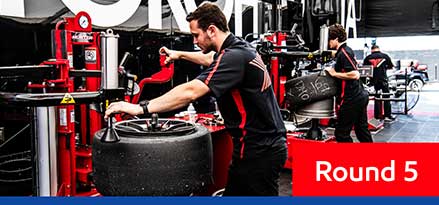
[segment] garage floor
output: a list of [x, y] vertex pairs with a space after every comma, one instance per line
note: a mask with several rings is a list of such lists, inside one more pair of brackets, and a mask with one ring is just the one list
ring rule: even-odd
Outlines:
[[374, 135], [375, 142], [439, 142], [439, 83], [430, 83], [425, 85], [420, 95], [419, 103], [410, 111], [408, 115], [398, 115], [397, 119], [394, 123], [386, 124], [384, 129]]
[[[413, 109], [406, 115], [396, 115], [397, 119], [393, 122], [384, 124], [384, 128], [372, 134], [375, 142], [386, 142], [390, 143], [395, 142], [439, 142], [439, 83], [430, 83], [425, 85], [420, 95], [419, 101]], [[292, 181], [291, 174], [291, 170], [286, 169], [282, 171], [280, 181], [280, 196], [291, 196]], [[413, 104], [416, 98], [417, 93], [410, 93], [408, 98], [409, 106]], [[391, 105], [393, 111], [398, 111], [401, 106], [395, 103]]]

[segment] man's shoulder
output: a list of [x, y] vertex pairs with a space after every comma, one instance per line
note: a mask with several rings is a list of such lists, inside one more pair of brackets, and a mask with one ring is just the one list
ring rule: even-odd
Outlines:
[[252, 48], [241, 46], [234, 46], [232, 45], [224, 50], [224, 57], [228, 59], [245, 60], [250, 60], [256, 57], [256, 50]]
[[381, 52], [374, 52], [370, 54], [365, 58], [370, 59], [383, 58], [385, 54]]
[[336, 56], [341, 58], [344, 59], [348, 58], [349, 54], [350, 56], [354, 56], [354, 53], [352, 49], [347, 46], [343, 47], [345, 48], [341, 48], [339, 52], [337, 52]]
[[341, 58], [345, 57], [343, 52], [340, 50], [338, 50], [335, 55], [335, 56], [337, 59], [341, 59]]
[[390, 58], [388, 54], [383, 52], [378, 52], [377, 54], [381, 57]]
[[353, 49], [348, 45], [347, 44], [344, 48], [348, 51], [353, 51]]
[[364, 61], [366, 61], [370, 59], [371, 58], [371, 54], [367, 55], [364, 59]]
[[385, 55], [385, 57], [390, 59], [390, 57], [387, 53], [383, 53], [382, 53], [384, 57]]

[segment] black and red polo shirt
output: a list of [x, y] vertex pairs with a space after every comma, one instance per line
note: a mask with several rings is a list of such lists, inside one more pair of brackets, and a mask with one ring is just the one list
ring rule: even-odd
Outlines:
[[376, 52], [373, 52], [364, 59], [363, 64], [364, 65], [372, 65], [373, 69], [373, 73], [372, 84], [387, 82], [387, 69], [392, 69], [394, 66], [389, 56], [386, 54], [379, 51], [374, 51]]
[[275, 146], [284, 146], [285, 142], [285, 128], [273, 90], [269, 74], [266, 67], [258, 53], [249, 43], [230, 34], [225, 40], [219, 52], [215, 54], [213, 63], [196, 78], [205, 83], [216, 98], [227, 129], [233, 137], [234, 145], [234, 149], [233, 158], [250, 158], [260, 156], [268, 153], [264, 152]]
[[[335, 78], [337, 85], [337, 105], [341, 105], [346, 102], [352, 101], [363, 94], [363, 88], [361, 84], [360, 80], [346, 80]], [[336, 55], [336, 59], [335, 70], [337, 72], [346, 73], [355, 70], [357, 70], [357, 66], [354, 53], [352, 49], [344, 43], [338, 48]]]

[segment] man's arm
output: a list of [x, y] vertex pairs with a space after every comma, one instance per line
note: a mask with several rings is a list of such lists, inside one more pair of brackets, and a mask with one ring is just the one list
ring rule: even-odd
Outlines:
[[358, 80], [360, 78], [360, 74], [357, 70], [353, 70], [345, 73], [337, 72], [336, 72], [334, 68], [328, 68], [326, 69], [330, 75], [336, 78], [338, 78], [344, 80]]
[[390, 57], [386, 54], [386, 60], [388, 61], [388, 65], [387, 69], [393, 69], [394, 65]]
[[171, 62], [175, 60], [183, 59], [197, 64], [205, 66], [209, 66], [213, 61], [213, 57], [215, 53], [215, 52], [212, 51], [206, 54], [200, 51], [199, 52], [179, 51], [175, 50], [171, 50], [165, 47], [161, 47], [163, 48], [160, 48], [160, 53], [164, 53], [168, 56], [165, 61], [166, 64]]
[[[197, 79], [193, 79], [195, 80], [177, 86], [168, 92], [161, 96], [150, 101], [147, 107], [150, 113], [164, 112], [174, 110], [182, 107], [186, 105], [200, 97], [206, 94], [210, 91], [209, 87], [201, 81]], [[137, 104], [134, 104], [122, 101], [118, 101], [120, 102], [111, 103], [105, 113], [105, 118], [108, 118], [109, 115], [116, 112], [122, 112], [127, 113], [131, 115], [136, 115], [143, 114], [143, 110], [141, 106]]]

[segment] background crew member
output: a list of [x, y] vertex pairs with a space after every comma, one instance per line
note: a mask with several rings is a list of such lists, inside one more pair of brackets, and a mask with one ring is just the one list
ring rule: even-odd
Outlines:
[[337, 121], [335, 129], [335, 135], [337, 142], [354, 142], [350, 135], [353, 125], [355, 128], [355, 132], [357, 137], [360, 142], [373, 142], [371, 135], [368, 129], [367, 115], [368, 93], [364, 89], [359, 79], [360, 75], [355, 62], [354, 53], [351, 48], [346, 45], [346, 33], [343, 27], [339, 24], [329, 26], [329, 47], [333, 49], [337, 49], [335, 68], [326, 68], [330, 75], [336, 78], [337, 86], [337, 104], [338, 110]]
[[205, 2], [187, 16], [187, 20], [190, 24], [190, 30], [194, 38], [194, 42], [204, 52], [187, 52], [170, 50], [164, 47], [160, 51], [168, 54], [167, 62], [178, 59], [185, 59], [208, 67], [196, 79], [176, 87], [165, 94], [148, 102], [139, 105], [122, 102], [111, 103], [106, 112], [106, 117], [115, 112], [124, 112], [134, 115], [169, 111], [186, 106], [191, 102], [208, 93], [212, 93], [217, 99], [219, 108], [224, 119], [226, 128], [232, 134], [234, 150], [233, 148], [232, 162], [229, 168], [228, 179], [224, 195], [238, 195], [242, 196], [249, 195], [278, 195], [278, 183], [281, 170], [285, 162], [287, 153], [286, 142], [286, 132], [277, 102], [274, 95], [268, 71], [261, 58], [253, 47], [248, 43], [230, 33], [227, 24], [226, 18], [220, 9], [214, 4]]
[[[392, 69], [394, 66], [390, 58], [387, 54], [380, 52], [379, 46], [373, 44], [372, 49], [372, 53], [365, 58], [363, 64], [366, 65], [372, 65], [373, 69], [373, 77], [371, 82], [374, 87], [376, 94], [380, 91], [383, 93], [389, 93], [388, 80], [386, 73], [387, 69]], [[386, 121], [391, 121], [395, 119], [391, 115], [391, 108], [390, 101], [384, 101], [384, 116]], [[381, 108], [381, 103], [375, 102], [374, 109], [374, 115], [376, 119], [380, 119], [382, 109]], [[383, 95], [384, 99], [390, 97], [389, 95]]]

